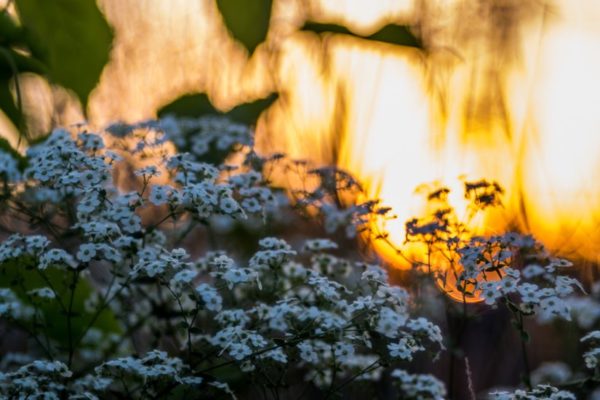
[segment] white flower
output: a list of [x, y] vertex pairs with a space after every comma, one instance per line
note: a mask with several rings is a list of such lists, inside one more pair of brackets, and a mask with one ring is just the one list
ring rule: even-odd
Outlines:
[[101, 250], [104, 256], [104, 259], [111, 262], [116, 263], [120, 263], [122, 260], [121, 252], [113, 247], [103, 243], [99, 245], [97, 245], [97, 250]]
[[197, 386], [201, 385], [204, 381], [204, 378], [203, 378], [199, 376], [185, 376], [180, 378], [179, 377], [180, 382], [185, 385], [192, 386]]
[[247, 197], [242, 200], [241, 205], [244, 210], [249, 213], [256, 213], [262, 210], [262, 206], [261, 204], [256, 198], [252, 197]]
[[337, 342], [333, 347], [333, 352], [337, 360], [343, 363], [354, 356], [355, 351], [354, 347], [351, 343], [345, 342]]
[[149, 199], [152, 204], [159, 206], [167, 203], [169, 199], [169, 193], [174, 190], [170, 186], [164, 185], [156, 185], [152, 187], [151, 192]]
[[362, 273], [361, 278], [363, 280], [372, 281], [378, 283], [384, 283], [388, 281], [388, 274], [384, 269], [377, 265], [366, 265], [366, 270]]
[[570, 297], [565, 300], [570, 307], [578, 325], [585, 330], [589, 330], [596, 322], [600, 317], [600, 304], [590, 297]]
[[108, 161], [109, 163], [110, 164], [115, 162], [116, 161], [122, 161], [123, 158], [112, 150], [108, 150], [104, 152], [104, 159]]
[[211, 311], [220, 311], [222, 307], [222, 299], [215, 288], [205, 283], [203, 283], [196, 287], [195, 291], [201, 298], [206, 308]]
[[592, 341], [590, 342], [596, 341], [600, 342], [600, 330], [595, 330], [590, 332], [580, 339], [581, 342]]
[[176, 273], [170, 281], [171, 286], [177, 288], [181, 288], [186, 285], [191, 284], [196, 276], [197, 276], [197, 272], [192, 270], [185, 269]]
[[243, 327], [250, 322], [250, 318], [247, 314], [245, 310], [239, 309], [234, 309], [232, 310], [223, 310], [216, 315], [215, 319], [220, 325], [227, 326], [232, 326]]
[[392, 338], [397, 338], [400, 333], [400, 328], [404, 326], [406, 322], [407, 318], [405, 315], [398, 313], [392, 309], [388, 307], [382, 307], [379, 316], [375, 330], [385, 336]]
[[544, 297], [540, 302], [540, 306], [542, 313], [539, 318], [543, 321], [546, 321], [551, 319], [556, 316], [557, 316], [566, 320], [569, 321], [571, 320], [570, 310], [567, 304], [561, 299], [555, 296]]
[[407, 328], [412, 330], [417, 335], [421, 334], [427, 337], [429, 341], [436, 342], [441, 344], [443, 340], [442, 334], [440, 328], [436, 325], [426, 319], [427, 318], [420, 317], [418, 318], [409, 320], [406, 325]]
[[304, 278], [307, 276], [308, 272], [303, 266], [302, 264], [295, 262], [291, 262], [291, 261], [284, 264], [282, 270], [285, 275], [290, 278]]
[[87, 150], [95, 150], [102, 149], [104, 146], [103, 140], [99, 135], [91, 133], [79, 133], [78, 138], [82, 143], [82, 147]]
[[23, 304], [17, 296], [11, 289], [7, 288], [0, 288], [0, 316], [11, 317], [17, 319], [22, 319], [27, 318], [34, 313], [33, 309]]
[[517, 290], [521, 296], [521, 302], [529, 304], [538, 304], [540, 299], [539, 287], [537, 285], [529, 283], [523, 283], [518, 286]]
[[137, 176], [151, 177], [155, 177], [160, 176], [160, 172], [156, 166], [152, 165], [150, 165], [137, 170], [133, 173]]
[[338, 245], [334, 242], [328, 239], [312, 239], [306, 241], [304, 245], [304, 251], [311, 251], [316, 252], [326, 250], [333, 250], [338, 248]]
[[507, 294], [516, 292], [517, 290], [517, 285], [519, 280], [509, 276], [505, 276], [499, 283], [499, 288], [503, 294]]
[[235, 263], [235, 261], [231, 258], [225, 255], [222, 254], [211, 257], [209, 260], [209, 263], [210, 267], [217, 269], [228, 269], [233, 267]]
[[239, 213], [243, 213], [243, 210], [241, 209], [239, 204], [232, 198], [228, 196], [223, 196], [225, 197], [222, 197], [219, 203], [220, 210], [224, 213], [229, 215]]
[[134, 214], [130, 214], [119, 221], [122, 227], [123, 231], [127, 232], [128, 233], [134, 233], [138, 232], [142, 229], [141, 224], [141, 220], [139, 216]]
[[75, 268], [77, 265], [75, 261], [71, 255], [65, 251], [61, 249], [50, 249], [41, 256], [39, 260], [38, 269], [43, 270], [51, 266], [59, 267], [66, 266], [73, 268]]
[[304, 361], [310, 364], [316, 364], [320, 361], [317, 353], [313, 347], [309, 342], [305, 341], [298, 344], [297, 347], [299, 351], [300, 358]]
[[48, 287], [44, 287], [42, 288], [34, 289], [29, 291], [28, 294], [34, 297], [36, 297], [44, 299], [54, 299], [56, 296], [54, 291]]
[[256, 278], [256, 273], [250, 270], [242, 268], [230, 268], [220, 277], [227, 282], [227, 287], [231, 290], [235, 284], [248, 282]]
[[120, 234], [120, 229], [117, 224], [110, 222], [89, 221], [91, 222], [82, 223], [78, 225], [83, 231], [85, 236], [96, 240], [103, 239], [107, 239], [111, 237], [116, 236]]
[[99, 206], [101, 203], [96, 193], [92, 192], [85, 195], [80, 201], [77, 206], [78, 213], [84, 215], [93, 213]]
[[10, 155], [4, 151], [0, 151], [0, 176], [9, 181], [16, 181], [21, 178], [21, 174], [18, 168], [17, 161]]
[[562, 400], [576, 400], [576, 397], [570, 392], [558, 389], [549, 385], [539, 385], [529, 391], [518, 389], [513, 393], [506, 391], [496, 391], [490, 393], [490, 399], [499, 400], [532, 400], [539, 399]]
[[527, 279], [529, 279], [542, 275], [546, 272], [544, 268], [537, 264], [530, 264], [525, 267], [522, 272], [523, 276]]
[[532, 384], [536, 385], [545, 383], [548, 384], [562, 384], [566, 382], [571, 378], [572, 372], [570, 368], [567, 364], [560, 362], [544, 362], [535, 370], [531, 374], [531, 378]]
[[498, 282], [482, 282], [477, 285], [481, 291], [481, 295], [483, 298], [486, 304], [491, 305], [495, 304], [496, 300], [502, 296], [502, 294], [498, 288]]
[[555, 267], [556, 268], [568, 268], [573, 266], [572, 262], [565, 259], [557, 258], [553, 258], [550, 263], [546, 266], [546, 269], [550, 272], [554, 272]]
[[288, 360], [287, 361], [287, 356], [281, 348], [277, 348], [267, 352], [262, 355], [261, 354], [261, 358], [269, 358], [277, 362], [285, 364]]
[[406, 360], [412, 360], [412, 354], [418, 351], [424, 350], [424, 347], [420, 346], [413, 338], [409, 337], [405, 337], [400, 339], [400, 341], [396, 343], [389, 343], [387, 347], [389, 351], [390, 356], [394, 358], [400, 358]]
[[242, 343], [232, 343], [229, 347], [229, 355], [239, 361], [242, 360], [252, 354], [252, 349], [248, 346]]
[[376, 293], [376, 297], [380, 298], [390, 303], [395, 305], [399, 310], [405, 311], [407, 306], [409, 297], [408, 292], [404, 289], [397, 286], [388, 286], [387, 283], [379, 286]]
[[596, 347], [588, 351], [583, 354], [584, 360], [587, 368], [591, 369], [595, 369], [600, 363], [600, 347]]
[[288, 243], [281, 239], [276, 238], [272, 237], [268, 237], [261, 239], [259, 242], [259, 246], [264, 249], [269, 250], [291, 250], [291, 248]]
[[399, 387], [406, 396], [411, 398], [426, 399], [445, 399], [446, 391], [444, 384], [436, 378], [431, 375], [425, 374], [416, 374], [414, 375], [402, 370], [397, 369], [391, 372], [391, 377], [398, 379]]
[[573, 286], [577, 286], [583, 291], [581, 285], [578, 280], [567, 276], [557, 276], [555, 280], [555, 287], [554, 289], [558, 295], [562, 297], [566, 296], [574, 292]]
[[84, 262], [88, 262], [92, 260], [96, 255], [96, 245], [92, 243], [86, 243], [88, 244], [83, 244], [79, 246], [79, 249], [76, 256], [80, 261]]
[[38, 253], [44, 250], [50, 243], [50, 241], [46, 237], [38, 235], [34, 235], [25, 237], [25, 242], [26, 248], [28, 253]]
[[96, 171], [92, 170], [87, 170], [80, 173], [79, 174], [79, 181], [82, 186], [88, 188], [86, 187], [91, 187], [99, 183], [101, 179], [101, 175], [99, 175]]

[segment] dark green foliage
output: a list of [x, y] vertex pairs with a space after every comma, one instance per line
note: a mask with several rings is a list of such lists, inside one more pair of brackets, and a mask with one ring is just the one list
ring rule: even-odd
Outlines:
[[[39, 288], [52, 286], [61, 298], [64, 306], [68, 308], [73, 282], [75, 282], [75, 288], [73, 292], [73, 304], [71, 310], [71, 338], [80, 339], [90, 325], [106, 333], [113, 332], [120, 332], [120, 326], [111, 310], [106, 308], [97, 316], [85, 310], [84, 304], [86, 300], [94, 291], [89, 282], [83, 278], [73, 279], [74, 270], [69, 273], [53, 268], [42, 271], [37, 270], [37, 262], [33, 257], [24, 256], [6, 261], [0, 265], [0, 287], [9, 287], [27, 304], [32, 305], [32, 299], [27, 295], [28, 291]], [[43, 317], [46, 321], [47, 330], [42, 333], [66, 346], [68, 339], [68, 316], [66, 310], [59, 306], [57, 299], [49, 300], [41, 299], [39, 307], [42, 311]], [[35, 331], [37, 326], [31, 326], [27, 329]]]
[[109, 53], [112, 41], [112, 31], [97, 6], [95, 0], [16, 0], [18, 11], [25, 30], [38, 40], [33, 47], [43, 48], [43, 59], [47, 65], [47, 75], [54, 82], [73, 90], [85, 105], [92, 89], [96, 86], [103, 68], [109, 58]]
[[[30, 35], [27, 30], [17, 25], [13, 18], [5, 11], [0, 13], [0, 108], [14, 125], [23, 132], [24, 128], [24, 123], [19, 96], [19, 87], [16, 81], [17, 99], [14, 98], [10, 88], [11, 79], [19, 73], [26, 72], [44, 73], [46, 70], [42, 62], [37, 58], [40, 53], [38, 46], [34, 45]], [[29, 54], [23, 54], [23, 52], [17, 52], [16, 49], [27, 50]]]
[[272, 104], [277, 98], [278, 94], [272, 94], [265, 98], [249, 103], [242, 104], [225, 113], [219, 111], [212, 105], [206, 94], [191, 94], [182, 97], [167, 105], [158, 111], [158, 116], [161, 117], [171, 114], [181, 117], [197, 117], [207, 115], [218, 115], [225, 116], [237, 122], [249, 125], [255, 124], [260, 114]]
[[239, 41], [248, 49], [250, 53], [253, 53], [256, 47], [265, 40], [268, 31], [271, 12], [272, 0], [217, 0], [217, 5], [222, 15], [225, 24], [235, 39]]
[[410, 27], [402, 25], [388, 24], [375, 33], [367, 36], [359, 35], [350, 31], [348, 28], [334, 24], [324, 24], [309, 22], [303, 26], [301, 30], [308, 31], [320, 34], [327, 34], [329, 33], [350, 35], [358, 38], [363, 39], [416, 48], [423, 49], [423, 44], [419, 37], [414, 34]]

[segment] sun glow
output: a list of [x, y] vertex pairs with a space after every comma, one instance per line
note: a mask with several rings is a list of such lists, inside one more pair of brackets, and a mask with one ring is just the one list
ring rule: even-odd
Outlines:
[[[510, 39], [491, 37], [488, 42], [474, 38], [460, 42], [455, 39], [465, 37], [452, 32], [463, 19], [444, 21], [446, 36], [432, 36], [432, 43], [441, 45], [426, 56], [413, 50], [334, 36], [327, 38], [320, 49], [325, 66], [320, 100], [309, 95], [295, 103], [305, 108], [276, 108], [258, 134], [269, 136], [269, 148], [277, 148], [324, 162], [335, 162], [365, 183], [371, 196], [380, 198], [399, 217], [385, 226], [391, 243], [401, 248], [405, 238], [404, 222], [424, 210], [423, 196], [414, 192], [422, 183], [437, 182], [452, 189], [449, 201], [460, 215], [465, 214], [467, 205], [462, 193], [465, 180], [487, 179], [499, 182], [506, 191], [502, 208], [471, 221], [473, 231], [480, 233], [499, 233], [511, 228], [530, 232], [553, 250], [568, 255], [596, 261], [600, 238], [597, 222], [600, 210], [600, 190], [598, 186], [600, 143], [600, 113], [594, 110], [600, 97], [600, 88], [593, 76], [600, 66], [600, 32], [585, 20], [591, 20], [597, 7], [584, 2], [561, 2], [549, 11], [531, 4], [522, 6], [509, 2], [516, 16]], [[384, 242], [375, 242], [376, 249], [401, 268], [410, 266], [396, 256], [396, 251]], [[316, 122], [297, 117], [322, 101], [330, 107], [321, 109], [325, 119]], [[294, 59], [295, 70], [313, 69], [315, 53], [306, 47], [308, 54], [300, 57], [313, 60], [310, 64]], [[291, 85], [290, 93], [302, 93], [302, 88]], [[491, 22], [479, 24], [485, 35]], [[315, 38], [309, 37], [298, 41], [305, 43]], [[338, 149], [334, 154], [325, 150]], [[475, 30], [479, 22], [472, 21]], [[336, 109], [332, 104], [344, 105]]]
[[[415, 192], [421, 185], [433, 182], [451, 189], [448, 201], [462, 216], [468, 212], [463, 194], [464, 180], [497, 180], [506, 191], [502, 208], [471, 220], [471, 229], [478, 233], [495, 233], [514, 228], [531, 233], [555, 251], [596, 262], [600, 243], [600, 111], [600, 82], [595, 75], [600, 68], [600, 6], [597, 2], [565, 0], [553, 2], [551, 7], [542, 2], [507, 0], [476, 5], [469, 1], [382, 1], [375, 5], [359, 1], [275, 1], [267, 40], [251, 55], [229, 35], [212, 2], [173, 1], [167, 7], [161, 1], [148, 1], [144, 9], [115, 0], [98, 2], [117, 34], [111, 60], [91, 98], [88, 112], [93, 123], [154, 117], [159, 107], [187, 92], [206, 92], [217, 107], [224, 110], [275, 91], [281, 96], [257, 123], [257, 144], [263, 152], [284, 151], [292, 157], [336, 165], [356, 176], [367, 187], [367, 194], [393, 209], [398, 218], [385, 224], [389, 242], [374, 241], [375, 250], [399, 268], [410, 267], [395, 251], [405, 242], [405, 221], [425, 211], [424, 195]], [[322, 36], [297, 30], [306, 20], [344, 25], [357, 34], [368, 35], [390, 22], [417, 26], [425, 42], [426, 51], [335, 34]], [[421, 248], [403, 248], [408, 253], [422, 256]]]

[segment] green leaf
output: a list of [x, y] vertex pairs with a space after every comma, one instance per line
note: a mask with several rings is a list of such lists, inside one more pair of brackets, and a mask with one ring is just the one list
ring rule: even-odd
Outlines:
[[23, 124], [23, 118], [22, 114], [15, 103], [13, 96], [10, 90], [9, 79], [0, 77], [0, 108], [2, 111], [9, 119], [14, 125], [18, 130]]
[[385, 26], [380, 30], [374, 34], [370, 35], [366, 39], [378, 41], [386, 43], [423, 49], [422, 41], [412, 32], [408, 26], [400, 25], [390, 24]]
[[301, 31], [308, 31], [320, 34], [341, 34], [350, 35], [358, 38], [397, 45], [424, 49], [422, 41], [411, 30], [409, 26], [393, 24], [388, 24], [375, 33], [367, 36], [357, 34], [352, 32], [346, 27], [334, 24], [324, 24], [309, 22], [302, 27]]
[[21, 44], [21, 40], [23, 36], [23, 30], [19, 27], [11, 16], [8, 12], [0, 12], [0, 45], [10, 45]]
[[268, 30], [272, 4], [272, 0], [217, 0], [217, 6], [223, 17], [225, 24], [231, 33], [233, 37], [239, 41], [252, 53], [258, 45], [265, 40]]
[[[45, 71], [45, 66], [38, 60], [32, 57], [22, 54], [4, 46], [0, 46], [0, 108], [19, 131], [27, 138], [27, 128], [25, 125], [24, 113], [19, 104], [20, 88], [18, 84], [18, 74], [24, 72], [30, 72], [41, 73]], [[13, 95], [10, 86], [12, 79], [15, 79], [17, 94], [16, 99]]]
[[[16, 0], [17, 9], [24, 28], [31, 36], [37, 38], [37, 43], [42, 43], [47, 56], [48, 76], [51, 80], [73, 90], [79, 97], [84, 105], [87, 103], [88, 95], [98, 82], [102, 70], [109, 58], [109, 53], [112, 40], [112, 32], [96, 4], [94, 0]], [[31, 41], [31, 47], [36, 47], [35, 42]]]
[[249, 103], [242, 104], [225, 113], [218, 110], [211, 103], [206, 94], [197, 94], [193, 95], [187, 95], [180, 98], [159, 110], [158, 115], [162, 117], [169, 114], [173, 114], [180, 117], [197, 117], [207, 115], [218, 115], [225, 116], [237, 122], [249, 125], [255, 124], [261, 113], [266, 109], [278, 98], [278, 94], [272, 94], [265, 98]]
[[3, 47], [0, 47], [0, 79], [6, 79], [14, 76], [18, 73], [28, 72], [32, 72], [40, 74], [46, 71], [44, 64], [40, 61], [32, 57], [19, 53], [12, 49]]
[[[23, 300], [27, 302], [26, 292], [38, 288], [50, 286], [46, 282], [50, 282], [66, 305], [70, 297], [70, 287], [72, 280], [72, 271], [67, 271], [50, 268], [42, 272], [44, 276], [37, 270], [37, 260], [29, 256], [26, 256], [6, 261], [0, 265], [0, 287], [9, 287]], [[78, 339], [84, 332], [93, 316], [85, 310], [84, 302], [95, 290], [88, 281], [80, 277], [75, 287], [73, 300], [71, 328], [72, 337]], [[68, 316], [63, 312], [56, 299], [52, 300], [44, 300], [39, 308], [48, 323], [45, 329], [49, 337], [62, 344], [66, 344], [68, 340], [67, 323]], [[121, 329], [117, 320], [111, 310], [107, 308], [100, 315], [92, 326], [106, 333], [118, 333]]]
[[308, 31], [320, 34], [334, 33], [335, 34], [346, 34], [356, 36], [360, 36], [354, 34], [346, 27], [334, 24], [324, 24], [318, 23], [308, 22], [300, 29], [303, 31]]

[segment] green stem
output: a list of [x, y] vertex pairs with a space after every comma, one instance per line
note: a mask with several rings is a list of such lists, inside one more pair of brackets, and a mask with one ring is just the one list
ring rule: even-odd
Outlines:
[[530, 376], [531, 374], [530, 364], [527, 351], [526, 344], [525, 335], [526, 333], [524, 329], [523, 318], [523, 314], [519, 312], [517, 314], [518, 327], [521, 345], [521, 349], [524, 366], [525, 371], [523, 376], [523, 380], [528, 389], [530, 390], [532, 389], [531, 378]]
[[70, 288], [70, 296], [67, 315], [67, 321], [68, 337], [69, 349], [68, 364], [69, 370], [71, 367], [74, 353], [75, 349], [74, 342], [72, 326], [72, 316], [75, 294], [79, 277], [79, 271], [73, 271], [73, 279]]
[[[369, 365], [358, 372], [347, 379], [341, 384], [334, 389], [330, 394], [334, 394], [338, 392], [343, 388], [354, 381], [354, 380], [363, 375], [379, 367], [380, 358]], [[326, 398], [326, 400], [329, 396], [329, 393]]]

